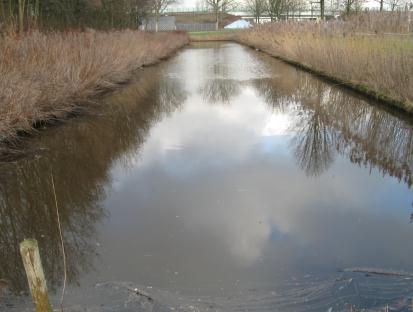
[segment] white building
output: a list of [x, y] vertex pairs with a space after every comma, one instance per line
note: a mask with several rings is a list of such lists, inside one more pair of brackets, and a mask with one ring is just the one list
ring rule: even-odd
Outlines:
[[248, 21], [241, 19], [238, 20], [224, 27], [226, 29], [241, 29], [250, 28], [252, 26]]

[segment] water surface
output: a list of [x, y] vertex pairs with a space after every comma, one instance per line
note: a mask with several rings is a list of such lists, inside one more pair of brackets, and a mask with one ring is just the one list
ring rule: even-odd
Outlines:
[[[50, 288], [59, 290], [62, 278], [62, 263], [51, 177], [53, 173], [64, 232], [70, 284], [65, 304], [75, 310], [81, 305], [104, 311], [169, 310], [300, 311], [348, 310], [351, 303], [359, 308], [380, 309], [388, 304], [396, 310], [406, 311], [413, 292], [413, 280], [407, 276], [365, 274], [341, 271], [353, 267], [372, 268], [393, 272], [413, 272], [412, 223], [412, 175], [413, 121], [396, 112], [390, 111], [257, 52], [233, 43], [210, 43], [192, 45], [164, 64], [143, 70], [131, 85], [104, 100], [106, 109], [101, 115], [80, 118], [46, 130], [27, 142], [28, 156], [0, 165], [0, 277], [9, 280], [14, 293], [27, 290], [17, 244], [25, 237], [38, 238]], [[9, 294], [0, 302], [0, 310], [21, 310], [28, 307], [27, 299]], [[145, 302], [145, 298], [131, 299], [129, 293], [135, 286], [151, 295], [155, 302]]]

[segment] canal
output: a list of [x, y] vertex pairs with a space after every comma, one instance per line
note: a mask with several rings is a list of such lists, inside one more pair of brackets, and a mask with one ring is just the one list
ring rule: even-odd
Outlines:
[[413, 293], [413, 230], [412, 217], [413, 120], [255, 51], [234, 43], [200, 43], [191, 45], [164, 63], [141, 70], [131, 84], [102, 100], [96, 112], [41, 131], [34, 138], [25, 139], [24, 156], [4, 158], [0, 165], [0, 277], [8, 287], [0, 298], [0, 311], [30, 311], [27, 284], [18, 249], [19, 242], [26, 237], [37, 238], [54, 304], [59, 301], [63, 277], [61, 247], [51, 178], [53, 174], [67, 257], [68, 284], [65, 299], [66, 311], [350, 311], [350, 306], [375, 310], [389, 306], [396, 311], [408, 311]]

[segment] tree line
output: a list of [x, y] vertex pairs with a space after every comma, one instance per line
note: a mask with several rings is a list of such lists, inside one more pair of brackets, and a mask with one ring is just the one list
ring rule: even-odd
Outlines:
[[[364, 4], [369, 0], [332, 0], [328, 1], [322, 0], [245, 0], [246, 4], [246, 9], [253, 14], [256, 22], [259, 22], [261, 17], [265, 15], [271, 18], [271, 20], [276, 20], [280, 19], [282, 15], [287, 15], [291, 12], [292, 13], [305, 10], [318, 11], [320, 12], [320, 18], [324, 20], [326, 7], [334, 11], [341, 12], [348, 15], [354, 12], [362, 11]], [[379, 10], [382, 11], [386, 10], [389, 11], [394, 11], [398, 9], [404, 9], [408, 10], [413, 8], [413, 0], [374, 0], [379, 3]], [[214, 1], [212, 0], [204, 0], [207, 1]]]
[[20, 31], [30, 30], [31, 28], [50, 29], [79, 29], [90, 28], [103, 29], [126, 28], [137, 28], [148, 15], [159, 16], [167, 6], [171, 4], [175, 0], [0, 0], [0, 29], [6, 26], [10, 26], [14, 27]]
[[[279, 20], [283, 18], [288, 18], [290, 14], [295, 14], [298, 12], [308, 11], [317, 12], [322, 20], [325, 18], [325, 13], [326, 9], [345, 15], [349, 15], [352, 13], [362, 11], [367, 0], [278, 0], [198, 0], [196, 6], [200, 11], [207, 10], [213, 13], [216, 17], [217, 29], [220, 18], [224, 13], [229, 12], [235, 8], [241, 8], [252, 14], [256, 23], [259, 23], [261, 18], [264, 16], [272, 21]], [[379, 5], [379, 11], [409, 10], [413, 10], [413, 0], [375, 0]]]
[[[82, 29], [86, 28], [105, 29], [128, 28], [138, 28], [148, 16], [154, 16], [157, 25], [160, 17], [168, 6], [179, 1], [175, 0], [0, 0], [0, 30], [8, 25], [22, 32], [32, 28], [49, 29]], [[363, 2], [368, 0], [319, 0], [201, 0], [202, 6], [212, 12], [216, 17], [217, 28], [222, 15], [238, 6], [244, 6], [255, 18], [257, 23], [263, 15], [270, 17], [274, 21], [290, 13], [309, 9], [319, 11], [323, 20], [326, 4], [330, 9], [339, 10], [347, 14], [353, 11], [361, 10]], [[412, 6], [412, 0], [374, 0], [380, 3], [380, 10], [384, 10], [385, 7], [393, 10], [404, 7]]]

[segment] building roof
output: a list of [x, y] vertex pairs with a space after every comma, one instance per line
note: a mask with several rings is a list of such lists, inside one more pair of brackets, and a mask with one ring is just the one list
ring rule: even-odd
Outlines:
[[248, 21], [240, 19], [226, 26], [225, 25], [225, 29], [238, 29], [247, 28], [251, 27], [251, 25]]

